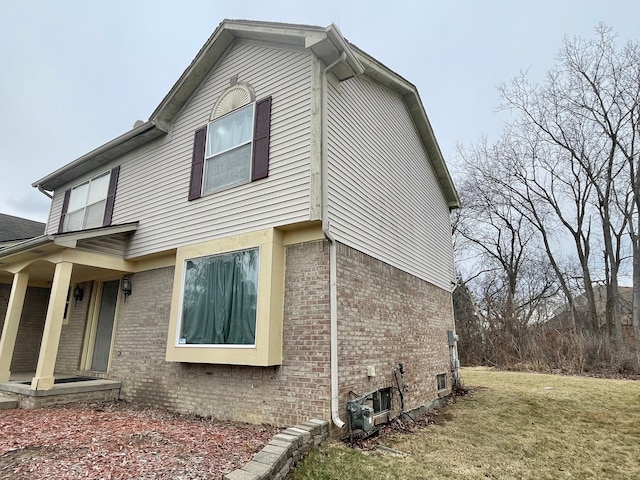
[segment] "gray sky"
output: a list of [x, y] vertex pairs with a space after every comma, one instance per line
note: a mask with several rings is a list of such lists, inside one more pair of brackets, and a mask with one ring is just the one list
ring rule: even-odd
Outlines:
[[416, 85], [447, 162], [455, 160], [457, 143], [475, 142], [484, 134], [496, 139], [508, 114], [495, 112], [499, 99], [496, 87], [526, 69], [533, 80], [543, 80], [545, 72], [553, 66], [564, 35], [593, 38], [595, 26], [602, 21], [618, 33], [620, 42], [639, 37], [640, 3], [636, 0], [537, 0], [528, 2], [495, 0], [416, 0], [411, 2], [331, 0], [320, 2], [289, 1], [117, 0], [98, 2], [83, 0], [52, 1], [34, 0], [27, 2], [3, 2], [0, 23], [0, 212], [45, 221], [50, 200], [30, 186], [34, 181], [130, 129], [136, 119], [146, 120], [218, 25], [225, 18], [273, 21], [324, 26], [335, 23], [347, 39]]

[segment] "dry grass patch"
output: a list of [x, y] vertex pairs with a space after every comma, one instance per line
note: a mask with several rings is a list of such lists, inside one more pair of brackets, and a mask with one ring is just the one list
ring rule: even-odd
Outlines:
[[380, 439], [380, 445], [408, 454], [396, 456], [388, 451], [362, 452], [335, 442], [313, 453], [291, 476], [289, 480], [361, 478], [392, 479], [588, 479], [640, 479], [640, 385], [637, 381], [599, 379], [501, 371], [479, 368], [463, 369], [462, 377], [465, 385], [474, 391], [446, 408], [451, 421], [426, 426], [411, 434], [395, 433]]

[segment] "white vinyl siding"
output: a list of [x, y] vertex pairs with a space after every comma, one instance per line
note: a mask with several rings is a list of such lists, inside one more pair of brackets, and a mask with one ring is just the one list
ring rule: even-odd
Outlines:
[[357, 77], [341, 82], [339, 90], [329, 84], [328, 99], [328, 123], [329, 216], [332, 233], [337, 240], [444, 289], [450, 290], [454, 275], [451, 230], [448, 207], [432, 167], [401, 96], [368, 80]]
[[49, 235], [56, 234], [58, 231], [60, 219], [62, 212], [62, 208], [64, 200], [65, 193], [65, 189], [60, 189], [55, 191], [53, 197], [48, 220], [46, 225], [45, 234]]
[[[172, 126], [169, 139], [161, 139], [117, 160], [121, 167], [112, 220], [112, 224], [140, 221], [140, 225], [129, 245], [127, 257], [131, 258], [208, 240], [264, 228], [309, 220], [309, 166], [311, 79], [311, 54], [240, 43], [234, 46], [203, 81]], [[194, 201], [188, 201], [190, 171], [195, 130], [207, 124], [213, 107], [220, 94], [229, 86], [229, 79], [235, 75], [254, 88], [257, 101], [272, 95], [270, 156], [269, 177], [210, 194]]]

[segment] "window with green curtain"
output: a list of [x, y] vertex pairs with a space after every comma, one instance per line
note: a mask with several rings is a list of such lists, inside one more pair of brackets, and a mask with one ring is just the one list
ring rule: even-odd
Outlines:
[[258, 281], [259, 249], [254, 249], [227, 253], [186, 260], [181, 328], [179, 344], [202, 344], [251, 345], [255, 344], [256, 309]]

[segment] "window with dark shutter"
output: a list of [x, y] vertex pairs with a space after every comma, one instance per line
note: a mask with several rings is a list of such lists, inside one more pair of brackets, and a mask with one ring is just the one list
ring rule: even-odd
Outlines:
[[108, 190], [106, 201], [105, 209], [102, 226], [104, 227], [111, 225], [117, 185], [119, 175], [120, 165], [111, 170], [111, 173]]
[[71, 189], [69, 189], [65, 191], [64, 196], [61, 217], [60, 215], [60, 220], [58, 229], [58, 233], [62, 233], [64, 230], [65, 220], [69, 204], [70, 195], [71, 193]]
[[82, 230], [110, 225], [112, 216], [119, 171], [119, 166], [111, 170], [100, 174], [66, 191], [58, 230], [58, 233]]
[[205, 149], [207, 129], [206, 126], [196, 130], [194, 137], [194, 142], [192, 158], [191, 174], [188, 200], [191, 201], [201, 197], [205, 154]]
[[271, 96], [256, 103], [256, 108], [254, 134], [252, 181], [268, 177], [269, 163], [270, 122], [271, 112]]
[[268, 177], [269, 171], [269, 157], [271, 96], [255, 103], [245, 104], [214, 118], [207, 126], [195, 131], [188, 200], [195, 200], [203, 195], [212, 193]]

